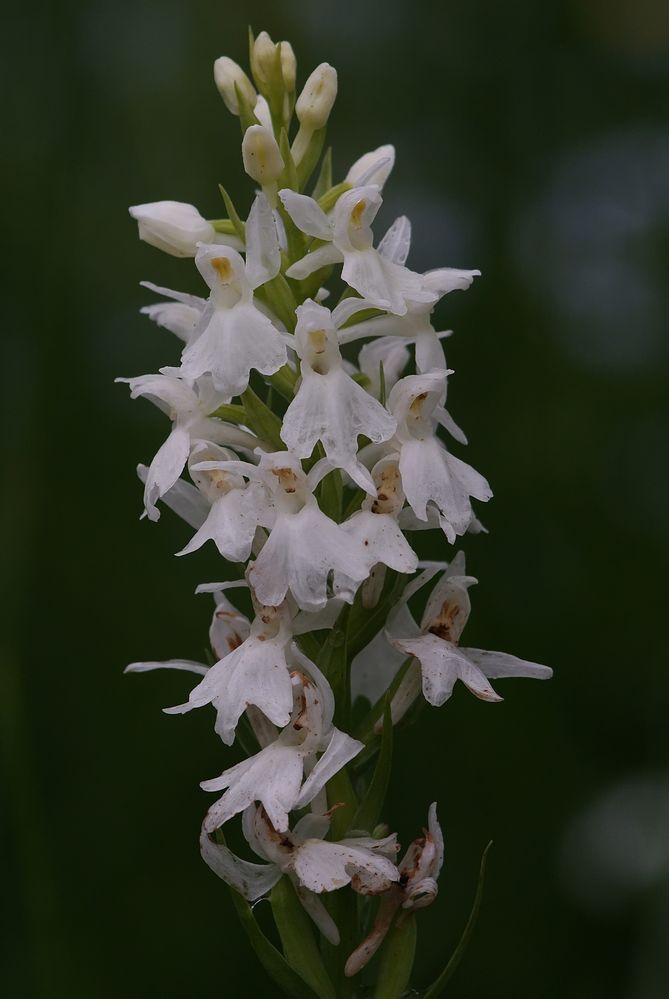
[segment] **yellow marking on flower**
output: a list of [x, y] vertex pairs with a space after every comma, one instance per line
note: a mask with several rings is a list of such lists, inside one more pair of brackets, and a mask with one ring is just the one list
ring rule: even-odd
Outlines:
[[273, 468], [271, 471], [279, 480], [281, 486], [286, 493], [294, 493], [296, 490], [297, 482], [297, 478], [293, 469], [288, 467], [283, 468]]
[[422, 407], [423, 403], [428, 396], [428, 392], [423, 392], [415, 397], [410, 406], [410, 414], [415, 417], [420, 417], [422, 413]]
[[229, 283], [233, 276], [232, 267], [230, 261], [227, 257], [222, 256], [213, 258], [210, 261], [212, 266], [218, 274], [219, 277], [223, 283]]
[[308, 334], [310, 345], [316, 354], [321, 354], [325, 352], [327, 344], [327, 335], [324, 329], [310, 331]]
[[361, 198], [354, 206], [351, 212], [351, 221], [354, 226], [360, 227], [362, 224], [362, 219], [366, 206], [366, 201]]

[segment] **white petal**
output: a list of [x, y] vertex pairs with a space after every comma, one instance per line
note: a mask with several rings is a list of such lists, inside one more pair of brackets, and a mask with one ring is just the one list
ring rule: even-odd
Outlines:
[[285, 208], [295, 225], [303, 232], [313, 237], [328, 241], [332, 239], [332, 228], [328, 217], [315, 200], [308, 196], [299, 194], [289, 189], [283, 189], [278, 193]]
[[222, 659], [240, 646], [249, 637], [250, 625], [249, 620], [235, 608], [220, 591], [214, 594], [216, 603], [209, 631], [210, 644], [218, 659]]
[[188, 544], [177, 555], [189, 554], [200, 548], [208, 540], [213, 540], [222, 556], [233, 562], [244, 562], [249, 558], [260, 515], [260, 507], [258, 501], [258, 493], [248, 489], [233, 489], [213, 503], [207, 519]]
[[414, 573], [418, 564], [418, 559], [392, 517], [386, 514], [376, 514], [370, 511], [360, 510], [341, 525], [342, 529], [358, 543], [360, 555], [367, 560], [369, 568], [379, 561], [400, 573]]
[[437, 805], [435, 801], [430, 807], [428, 814], [428, 831], [434, 842], [436, 854], [431, 871], [431, 876], [436, 880], [439, 876], [443, 865], [444, 851], [444, 843], [443, 834], [437, 816]]
[[179, 257], [195, 256], [198, 242], [212, 242], [215, 232], [211, 224], [204, 219], [193, 205], [175, 201], [162, 201], [133, 206], [129, 208], [130, 215], [137, 220], [140, 239], [172, 255]]
[[459, 679], [479, 698], [490, 701], [501, 701], [486, 679], [482, 672], [469, 661], [463, 652], [454, 645], [435, 636], [427, 634], [417, 639], [407, 640], [395, 639], [394, 644], [405, 653], [416, 657], [421, 665], [423, 693], [427, 701], [435, 706], [440, 706], [451, 696], [454, 684]]
[[460, 650], [489, 678], [521, 677], [548, 679], [553, 675], [553, 671], [550, 667], [521, 659], [507, 653], [468, 648]]
[[208, 672], [208, 667], [202, 664], [193, 661], [176, 659], [164, 661], [153, 661], [137, 662], [130, 664], [125, 668], [124, 673], [129, 673], [134, 672], [138, 673], [152, 671], [158, 669], [168, 669], [181, 670], [204, 675]]
[[182, 356], [181, 371], [184, 377], [194, 379], [206, 373], [211, 373], [214, 386], [228, 398], [241, 395], [248, 385], [250, 370], [255, 369], [264, 374], [273, 374], [287, 361], [286, 350], [281, 335], [268, 318], [252, 305], [241, 302], [231, 309], [215, 309], [206, 327], [197, 338], [186, 346]]
[[388, 889], [393, 882], [397, 882], [400, 876], [396, 867], [386, 858], [366, 849], [345, 844], [328, 842], [318, 839], [309, 839], [296, 850], [293, 859], [293, 869], [301, 884], [308, 889], [316, 893], [333, 891], [345, 886], [353, 881], [355, 889], [363, 894], [376, 894]]
[[207, 304], [207, 300], [199, 296], [174, 290], [163, 286], [158, 285], [152, 282], [143, 280], [139, 285], [156, 293], [191, 307], [201, 312]]
[[382, 629], [365, 648], [353, 658], [351, 669], [351, 695], [354, 700], [359, 696], [365, 696], [373, 706], [390, 685], [406, 657], [390, 645]]
[[369, 391], [378, 398], [380, 391], [380, 367], [383, 367], [384, 379], [386, 392], [389, 392], [401, 376], [410, 359], [410, 354], [405, 340], [394, 336], [381, 337], [364, 345], [360, 351], [358, 361], [360, 369], [369, 378], [371, 383]]
[[[161, 498], [163, 503], [171, 509], [192, 527], [197, 530], [204, 522], [209, 512], [209, 505], [197, 488], [179, 478], [175, 483]], [[141, 464], [137, 466], [137, 475], [144, 484], [147, 480], [149, 471], [147, 466]]]
[[222, 879], [250, 902], [254, 901], [270, 891], [281, 877], [281, 870], [273, 864], [257, 864], [245, 861], [235, 855], [224, 845], [214, 843], [203, 828], [200, 837], [200, 852], [206, 864]]
[[400, 216], [395, 221], [378, 244], [378, 250], [379, 254], [395, 264], [404, 265], [409, 254], [411, 242], [411, 222], [406, 216]]
[[336, 925], [318, 896], [296, 883], [295, 886], [298, 897], [303, 907], [326, 939], [334, 946], [338, 946], [340, 942], [340, 935]]
[[297, 280], [302, 280], [309, 276], [317, 270], [342, 261], [344, 255], [331, 243], [327, 243], [311, 251], [287, 269], [286, 276]]
[[303, 763], [299, 748], [288, 746], [275, 742], [247, 760], [225, 771], [220, 777], [200, 784], [204, 790], [226, 790], [225, 794], [210, 808], [204, 822], [204, 830], [212, 832], [255, 801], [260, 801], [275, 829], [281, 832], [288, 829], [288, 814], [296, 805], [303, 774]]
[[453, 268], [442, 268], [427, 272], [423, 275], [425, 287], [432, 291], [440, 298], [454, 290], [465, 290], [470, 287], [475, 277], [480, 276], [480, 270], [464, 270]]
[[256, 197], [251, 208], [245, 227], [246, 241], [246, 275], [251, 288], [254, 289], [274, 278], [279, 272], [281, 265], [281, 257], [277, 233], [272, 210], [264, 194], [260, 193]]
[[144, 499], [146, 513], [150, 520], [157, 521], [161, 515], [155, 504], [157, 500], [165, 495], [174, 485], [178, 479], [186, 463], [190, 447], [190, 435], [184, 428], [175, 427], [156, 454], [148, 470], [145, 486]]
[[294, 515], [283, 515], [278, 518], [268, 540], [259, 555], [252, 570], [252, 584], [260, 601], [266, 605], [279, 606], [289, 589], [301, 609], [311, 611], [323, 608], [327, 600], [327, 578], [331, 571], [343, 571], [358, 583], [367, 576], [366, 563], [359, 556], [355, 545], [340, 528], [314, 505], [310, 504]]
[[347, 173], [345, 180], [354, 187], [370, 184], [375, 184], [382, 188], [393, 168], [395, 160], [395, 151], [394, 146], [387, 144], [365, 154], [355, 161]]
[[178, 302], [164, 302], [142, 307], [139, 311], [153, 320], [157, 325], [170, 331], [186, 343], [195, 330], [201, 318], [201, 310]]
[[446, 361], [443, 349], [435, 330], [428, 331], [417, 336], [415, 343], [416, 369], [418, 373], [424, 373], [437, 369], [446, 369]]
[[329, 780], [364, 748], [364, 744], [336, 728], [334, 728], [327, 748], [316, 764], [304, 784], [294, 807], [300, 808], [312, 801]]

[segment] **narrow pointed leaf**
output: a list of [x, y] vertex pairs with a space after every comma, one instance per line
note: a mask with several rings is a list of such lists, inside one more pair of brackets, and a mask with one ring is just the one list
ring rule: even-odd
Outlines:
[[318, 201], [332, 186], [332, 148], [328, 147], [323, 157], [317, 181], [312, 193], [312, 198]]
[[293, 969], [278, 949], [267, 939], [255, 919], [250, 906], [234, 889], [230, 888], [230, 893], [238, 916], [253, 948], [264, 970], [280, 989], [293, 999], [319, 999], [318, 993], [314, 992]]
[[282, 158], [284, 162], [284, 170], [280, 179], [280, 187], [287, 187], [296, 190], [298, 184], [296, 167], [292, 155], [289, 139], [285, 128], [282, 128], [280, 133], [279, 142], [279, 147]]
[[325, 139], [326, 127], [324, 126], [313, 133], [305, 154], [297, 167], [297, 174], [299, 186], [299, 190], [303, 189], [307, 183], [317, 163], [322, 151]]
[[383, 730], [379, 754], [373, 776], [366, 793], [356, 812], [351, 825], [351, 829], [372, 831], [379, 822], [384, 804], [391, 773], [393, 741], [393, 729], [390, 708], [390, 701], [387, 697], [384, 718]]
[[226, 422], [236, 424], [243, 424], [246, 420], [246, 412], [243, 406], [234, 404], [222, 404], [214, 411], [209, 415], [220, 419]]
[[401, 999], [405, 994], [409, 984], [415, 956], [417, 931], [415, 915], [411, 915], [399, 925], [395, 924], [388, 933], [381, 952], [376, 988], [374, 992], [374, 999]]
[[351, 184], [347, 182], [343, 182], [327, 189], [317, 200], [324, 212], [329, 213], [332, 209], [342, 194], [351, 189]]
[[315, 939], [311, 922], [298, 899], [291, 881], [285, 875], [274, 887], [270, 896], [273, 913], [286, 959], [321, 999], [336, 999], [334, 988], [326, 970]]
[[237, 212], [233, 202], [229, 195], [223, 186], [219, 184], [219, 189], [224, 201], [228, 214], [237, 234], [242, 241], [245, 242], [245, 226]]
[[456, 970], [470, 941], [480, 908], [483, 892], [487, 855], [492, 844], [492, 840], [486, 847], [481, 858], [478, 882], [474, 900], [470, 915], [462, 935], [449, 961], [439, 977], [423, 994], [423, 999], [434, 999], [441, 995], [446, 985]]
[[349, 605], [345, 605], [322, 647], [317, 664], [327, 678], [334, 694], [336, 706], [334, 720], [335, 725], [345, 731], [349, 729], [350, 705], [350, 685], [349, 681], [350, 663], [348, 656], [348, 630], [351, 609]]
[[386, 403], [386, 390], [385, 371], [383, 362], [379, 361], [379, 401], [384, 407]]
[[269, 443], [277, 450], [285, 450], [285, 446], [280, 436], [281, 422], [278, 416], [270, 410], [267, 406], [249, 386], [244, 392], [241, 397], [244, 407], [247, 425], [262, 439]]

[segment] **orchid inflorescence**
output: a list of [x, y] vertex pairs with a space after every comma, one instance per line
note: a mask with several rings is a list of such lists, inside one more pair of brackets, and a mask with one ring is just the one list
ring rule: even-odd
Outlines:
[[[162, 502], [195, 531], [179, 556], [213, 542], [236, 578], [197, 587], [214, 598], [210, 639], [214, 665], [186, 660], [132, 663], [127, 671], [186, 670], [199, 676], [185, 703], [165, 710], [176, 715], [212, 703], [216, 713], [215, 731], [227, 747], [239, 743], [247, 757], [201, 786], [220, 795], [204, 817], [200, 840], [202, 858], [234, 891], [248, 930], [249, 904], [269, 894], [284, 955], [255, 928], [249, 933], [266, 969], [287, 994], [352, 995], [367, 974], [392, 984], [374, 995], [402, 995], [412, 964], [395, 935], [415, 933], [414, 911], [435, 900], [444, 844], [434, 803], [425, 829], [399, 860], [400, 845], [381, 819], [391, 763], [392, 729], [421, 698], [435, 707], [445, 703], [458, 679], [482, 701], [501, 701], [489, 680], [510, 676], [549, 677], [550, 668], [509, 655], [459, 645], [470, 612], [469, 577], [461, 550], [447, 562], [420, 563], [409, 539], [417, 531], [441, 531], [450, 545], [467, 532], [483, 531], [470, 502], [492, 497], [487, 480], [445, 446], [440, 427], [462, 446], [468, 440], [445, 408], [449, 376], [441, 341], [448, 335], [432, 326], [432, 310], [448, 292], [467, 289], [479, 272], [446, 267], [420, 274], [408, 268], [411, 222], [400, 216], [375, 245], [372, 227], [396, 155], [390, 144], [366, 153], [334, 184], [330, 149], [323, 155], [326, 126], [337, 93], [337, 73], [328, 63], [316, 67], [296, 99], [296, 61], [291, 46], [262, 33], [250, 42], [252, 80], [227, 56], [214, 65], [215, 83], [228, 109], [242, 123], [242, 165], [258, 187], [244, 222], [223, 188], [227, 217], [208, 221], [189, 203], [161, 202], [132, 207], [142, 239], [174, 256], [193, 258], [209, 294], [201, 297], [144, 283], [164, 299], [141, 310], [183, 342], [180, 365], [126, 380], [133, 398], [143, 395], [165, 411], [172, 429], [148, 467], [139, 465], [146, 517], [157, 522]], [[241, 859], [227, 847], [222, 828], [240, 812], [244, 836], [255, 859]], [[415, 593], [433, 583], [419, 626], [408, 607]], [[239, 587], [249, 591], [251, 620], [229, 598]], [[320, 952], [311, 933], [296, 932], [307, 913], [321, 934]], [[356, 359], [347, 345], [363, 343]]]

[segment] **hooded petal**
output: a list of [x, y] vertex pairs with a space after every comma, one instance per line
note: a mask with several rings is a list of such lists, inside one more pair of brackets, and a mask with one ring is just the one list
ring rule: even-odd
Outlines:
[[194, 257], [199, 242], [211, 242], [216, 234], [211, 224], [203, 218], [197, 209], [191, 204], [174, 201], [161, 201], [129, 207], [129, 212], [138, 223], [139, 237], [151, 245], [177, 257]]
[[385, 144], [363, 155], [353, 163], [346, 176], [345, 180], [353, 187], [375, 184], [382, 189], [392, 170], [395, 162], [395, 149], [393, 145]]
[[[175, 483], [161, 498], [165, 504], [194, 529], [198, 529], [204, 522], [209, 512], [209, 504], [201, 493], [192, 485], [179, 478]], [[149, 467], [141, 464], [137, 466], [137, 475], [144, 484], [148, 481]]]
[[233, 489], [213, 503], [206, 520], [188, 544], [177, 555], [189, 554], [200, 548], [208, 540], [213, 540], [222, 556], [233, 562], [244, 562], [249, 558], [255, 534], [264, 504], [262, 500], [262, 492], [256, 488]]

